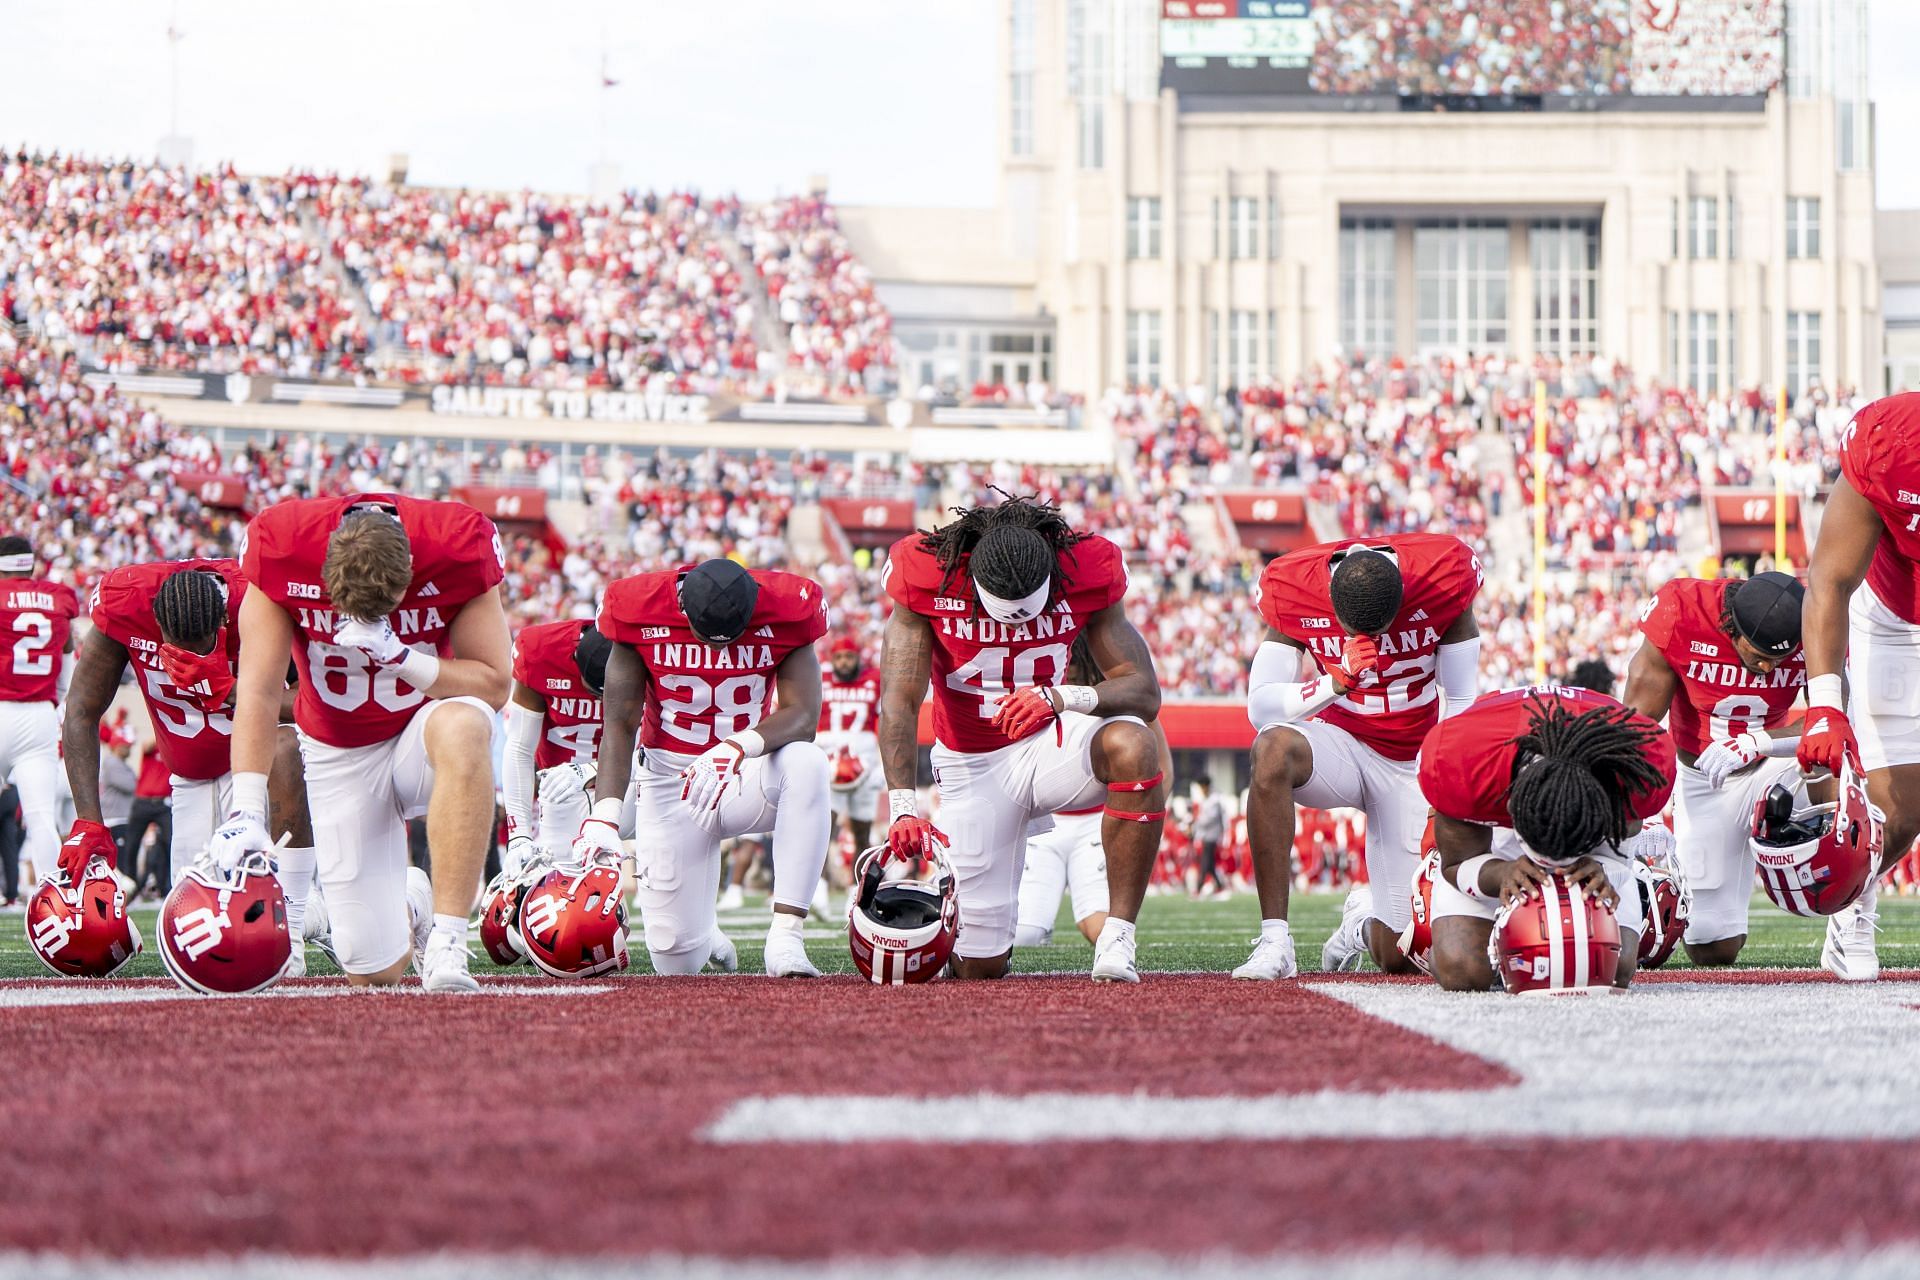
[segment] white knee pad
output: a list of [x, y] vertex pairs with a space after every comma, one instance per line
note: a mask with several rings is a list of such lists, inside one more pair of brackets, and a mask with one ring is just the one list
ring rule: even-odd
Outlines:
[[649, 957], [655, 973], [664, 976], [686, 976], [699, 974], [705, 967], [711, 954], [711, 948], [703, 946], [692, 951], [664, 952], [649, 950]]
[[784, 797], [792, 788], [804, 791], [818, 790], [823, 796], [830, 792], [827, 754], [815, 743], [807, 740], [787, 744], [769, 755], [769, 762], [779, 773], [781, 780], [780, 789]]
[[1045, 946], [1050, 943], [1053, 931], [1051, 927], [1026, 924], [1016, 924], [1013, 944], [1017, 948], [1024, 948]]

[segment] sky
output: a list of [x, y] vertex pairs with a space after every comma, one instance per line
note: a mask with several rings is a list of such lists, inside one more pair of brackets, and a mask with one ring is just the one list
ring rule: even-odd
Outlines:
[[[169, 25], [179, 27], [179, 122], [201, 164], [230, 158], [243, 170], [277, 172], [294, 165], [384, 175], [390, 154], [406, 153], [414, 183], [584, 191], [603, 141], [625, 184], [766, 196], [801, 190], [818, 174], [843, 204], [990, 205], [996, 193], [997, 0], [448, 0], [330, 0], [295, 5], [262, 0], [0, 0], [0, 30], [7, 34], [0, 146], [20, 142], [102, 155], [151, 155], [170, 128]], [[1920, 151], [1897, 123], [1920, 118], [1920, 0], [1870, 0], [1872, 92], [1878, 104], [1879, 205], [1920, 208]], [[600, 89], [603, 29], [608, 72], [618, 85]]]

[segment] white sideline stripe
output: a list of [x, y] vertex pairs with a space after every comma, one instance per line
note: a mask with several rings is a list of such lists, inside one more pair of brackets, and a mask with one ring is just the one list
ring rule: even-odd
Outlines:
[[931, 1097], [786, 1095], [744, 1099], [725, 1110], [701, 1135], [715, 1143], [864, 1142], [873, 1134], [918, 1133], [940, 1142], [1279, 1140], [1309, 1138], [1746, 1138], [1898, 1140], [1920, 1137], [1920, 1092], [1911, 1087], [1914, 1046], [1920, 1042], [1920, 996], [1908, 984], [1743, 986], [1675, 983], [1620, 996], [1515, 999], [1491, 994], [1450, 994], [1425, 986], [1329, 983], [1316, 989], [1378, 1017], [1509, 1068], [1523, 1083], [1493, 1089], [1202, 1097], [1076, 1093]]
[[1695, 1259], [1670, 1256], [1589, 1260], [1503, 1255], [1457, 1257], [1418, 1251], [1368, 1251], [1333, 1257], [1298, 1254], [1257, 1256], [1102, 1253], [1060, 1258], [971, 1255], [937, 1259], [918, 1255], [845, 1257], [809, 1262], [660, 1255], [628, 1259], [558, 1258], [547, 1255], [481, 1255], [385, 1256], [361, 1261], [258, 1254], [187, 1261], [116, 1258], [76, 1258], [54, 1254], [0, 1253], [0, 1280], [77, 1280], [135, 1275], [155, 1280], [369, 1280], [374, 1276], [406, 1280], [578, 1280], [840, 1280], [846, 1276], [902, 1274], [926, 1280], [1134, 1280], [1171, 1275], [1237, 1280], [1373, 1280], [1396, 1274], [1434, 1280], [1905, 1280], [1920, 1273], [1920, 1247], [1900, 1246], [1864, 1253], [1799, 1254], [1763, 1259]]
[[[364, 995], [372, 999], [399, 996], [425, 997], [428, 993], [416, 985], [377, 991], [351, 987], [340, 981], [323, 986], [272, 988], [256, 995], [234, 996], [206, 996], [174, 986], [128, 987], [95, 986], [76, 979], [67, 983], [49, 984], [34, 980], [0, 985], [0, 1009], [145, 1003], [182, 1000], [291, 999], [324, 998]], [[575, 996], [601, 993], [616, 989], [608, 984], [489, 980], [481, 982], [479, 994], [486, 996]]]

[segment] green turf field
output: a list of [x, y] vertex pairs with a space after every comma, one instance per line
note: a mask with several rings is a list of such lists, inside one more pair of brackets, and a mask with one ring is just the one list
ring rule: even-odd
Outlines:
[[[1194, 901], [1181, 896], [1150, 896], [1142, 915], [1139, 961], [1143, 970], [1228, 970], [1245, 960], [1258, 926], [1256, 902], [1250, 892], [1225, 900]], [[1757, 895], [1752, 910], [1753, 935], [1740, 960], [1743, 967], [1811, 967], [1816, 966], [1824, 923], [1788, 916]], [[1880, 904], [1880, 958], [1885, 967], [1920, 967], [1920, 898], [1887, 897]], [[1302, 971], [1318, 969], [1320, 948], [1338, 922], [1344, 894], [1295, 894], [1291, 913]], [[1018, 953], [1015, 968], [1027, 971], [1075, 971], [1086, 968], [1092, 953], [1063, 908], [1051, 946]], [[749, 898], [749, 908], [722, 914], [722, 925], [738, 943], [742, 973], [758, 973], [765, 918], [763, 900]], [[0, 978], [38, 977], [46, 974], [26, 945], [20, 914], [0, 915]], [[829, 973], [852, 970], [843, 935], [833, 924], [815, 921], [808, 927], [808, 948], [816, 964]], [[149, 944], [125, 976], [160, 976], [164, 971], [153, 949], [153, 911], [149, 908], [134, 913]], [[309, 950], [310, 973], [317, 975], [333, 971], [317, 950]], [[501, 972], [479, 953], [476, 945], [475, 973]], [[645, 954], [635, 938], [635, 972], [647, 972]], [[1684, 956], [1677, 954], [1667, 968], [1686, 967]]]

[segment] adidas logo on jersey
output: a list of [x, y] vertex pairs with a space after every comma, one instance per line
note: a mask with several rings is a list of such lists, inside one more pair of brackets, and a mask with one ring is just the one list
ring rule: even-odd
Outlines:
[[774, 632], [770, 625], [765, 625], [760, 628], [754, 633], [756, 637], [763, 638], [773, 638]]
[[1414, 613], [1409, 616], [1408, 622], [1417, 622], [1426, 620], [1428, 617], [1427, 611], [1423, 609], [1417, 609]]
[[436, 584], [429, 580], [416, 594], [416, 598], [421, 599], [437, 596], [440, 592]]

